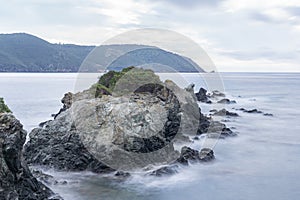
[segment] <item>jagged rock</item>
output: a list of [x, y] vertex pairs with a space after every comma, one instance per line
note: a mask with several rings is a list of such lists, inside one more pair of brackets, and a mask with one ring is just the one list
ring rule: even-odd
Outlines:
[[226, 98], [220, 100], [216, 103], [225, 104], [234, 104], [237, 102], [234, 100], [230, 100]]
[[193, 149], [189, 147], [184, 146], [183, 148], [182, 146], [181, 153], [180, 157], [177, 160], [177, 162], [184, 165], [188, 165], [190, 161], [191, 162], [194, 162], [199, 161], [199, 151]]
[[66, 110], [70, 108], [72, 104], [73, 100], [73, 95], [74, 97], [73, 93], [69, 92], [65, 94], [61, 101], [63, 104], [63, 106], [58, 113], [53, 115], [54, 119], [61, 113]]
[[200, 88], [198, 92], [199, 93], [195, 93], [196, 96], [198, 101], [206, 103], [212, 103], [208, 98], [207, 94], [207, 90], [203, 88]]
[[21, 199], [28, 200], [53, 199], [54, 193], [47, 187], [38, 181], [34, 178], [29, 169], [23, 160], [22, 153], [22, 148], [26, 138], [26, 133], [23, 129], [21, 124], [12, 114], [2, 113], [0, 116], [0, 199], [5, 199], [14, 200]]

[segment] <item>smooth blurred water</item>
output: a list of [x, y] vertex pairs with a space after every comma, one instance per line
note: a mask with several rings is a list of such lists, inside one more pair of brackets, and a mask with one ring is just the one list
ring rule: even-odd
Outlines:
[[[230, 127], [235, 127], [238, 137], [219, 140], [214, 150], [216, 157], [215, 161], [207, 165], [197, 164], [186, 168], [182, 168], [177, 175], [162, 178], [146, 177], [139, 173], [134, 174], [129, 180], [123, 181], [108, 176], [98, 175], [86, 172], [82, 173], [69, 173], [49, 171], [48, 173], [53, 174], [58, 180], [67, 180], [70, 184], [53, 186], [51, 188], [67, 199], [117, 199], [128, 200], [137, 199], [148, 200], [153, 199], [174, 200], [189, 199], [193, 200], [206, 199], [220, 199], [225, 200], [240, 199], [244, 200], [263, 199], [283, 200], [284, 199], [295, 200], [299, 199], [300, 193], [300, 105], [300, 73], [295, 73], [221, 73], [227, 97], [237, 100], [237, 104], [227, 106], [228, 111], [234, 108], [258, 109], [266, 113], [273, 113], [273, 117], [234, 111], [239, 113], [240, 117], [235, 118], [225, 123]], [[74, 91], [78, 74], [12, 74], [2, 73], [0, 77], [0, 96], [4, 97], [7, 103], [24, 125], [27, 130], [37, 126], [39, 122], [50, 119], [50, 114], [57, 112], [61, 106], [60, 100], [65, 92]], [[189, 82], [195, 83], [197, 89], [201, 86], [205, 86], [205, 81], [194, 74], [182, 74], [186, 81], [183, 87]], [[86, 79], [89, 84], [96, 81], [98, 74]], [[175, 79], [169, 74], [161, 74], [162, 78]], [[199, 104], [205, 110], [209, 110], [209, 105]], [[200, 147], [200, 142], [192, 145], [196, 148]], [[184, 84], [180, 80], [178, 84]]]

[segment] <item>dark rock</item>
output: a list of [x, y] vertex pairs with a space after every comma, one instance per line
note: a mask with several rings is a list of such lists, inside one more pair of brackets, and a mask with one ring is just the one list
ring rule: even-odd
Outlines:
[[186, 146], [182, 148], [180, 157], [177, 160], [177, 162], [184, 165], [188, 165], [189, 163], [202, 162], [207, 162], [212, 160], [215, 158], [213, 150], [212, 150], [208, 148], [202, 148], [200, 152], [189, 147], [186, 147]]
[[240, 116], [236, 113], [232, 112], [225, 110], [227, 109], [223, 109], [221, 110], [216, 112], [215, 111], [213, 115], [222, 116], [228, 116], [235, 117]]
[[182, 146], [181, 153], [180, 157], [177, 160], [177, 162], [184, 165], [188, 165], [190, 161], [191, 162], [195, 162], [199, 161], [199, 151], [198, 151], [186, 146], [184, 146], [183, 148]]
[[201, 149], [201, 150], [199, 154], [199, 157], [200, 161], [204, 162], [208, 162], [213, 160], [215, 159], [213, 150], [208, 148], [205, 148]]
[[197, 135], [199, 135], [203, 134], [207, 132], [210, 124], [209, 120], [210, 119], [201, 113], [201, 109], [199, 108], [200, 117], [199, 120], [199, 126], [197, 131]]
[[225, 127], [227, 128], [223, 128], [221, 134], [221, 136], [229, 137], [233, 137], [238, 135], [231, 130], [232, 129]]
[[211, 103], [211, 101], [209, 101], [207, 94], [207, 90], [203, 89], [205, 88], [200, 88], [199, 92], [194, 94], [196, 95], [196, 97], [198, 101], [206, 103], [210, 102]]
[[114, 175], [114, 176], [122, 178], [126, 178], [130, 177], [130, 173], [121, 171], [117, 171]]
[[244, 112], [249, 113], [261, 113], [263, 112], [256, 109], [251, 109], [253, 110], [244, 110]]
[[0, 181], [0, 199], [22, 199], [29, 200], [51, 199], [54, 194], [50, 189], [41, 183], [33, 176], [28, 167], [23, 161], [22, 152], [22, 148], [26, 138], [26, 133], [23, 128], [20, 122], [11, 114], [0, 114]]
[[264, 113], [264, 116], [273, 116], [273, 114], [269, 113]]
[[24, 148], [24, 155], [27, 162], [32, 165], [38, 165], [52, 167], [59, 170], [65, 170], [78, 171], [89, 170], [96, 173], [102, 173], [114, 171], [108, 167], [100, 162], [89, 153], [84, 146], [81, 141], [79, 137], [76, 133], [76, 130], [68, 129], [68, 126], [61, 121], [57, 126], [61, 125], [61, 127], [56, 129], [50, 123], [50, 126], [43, 129], [39, 128], [33, 129], [30, 135], [30, 141], [27, 142]]
[[70, 92], [69, 92], [65, 94], [61, 101], [63, 104], [63, 106], [57, 114], [51, 115], [55, 118], [54, 119], [61, 113], [70, 108], [73, 102], [73, 100], [74, 94]]
[[237, 102], [234, 100], [230, 100], [226, 98], [224, 99], [222, 99], [217, 102], [217, 103], [224, 104], [234, 104]]
[[172, 165], [168, 166], [165, 166], [151, 172], [146, 175], [161, 177], [164, 176], [168, 176], [173, 175], [177, 173], [178, 173], [178, 165]]
[[199, 140], [199, 138], [200, 137], [196, 136], [192, 139], [195, 140]]

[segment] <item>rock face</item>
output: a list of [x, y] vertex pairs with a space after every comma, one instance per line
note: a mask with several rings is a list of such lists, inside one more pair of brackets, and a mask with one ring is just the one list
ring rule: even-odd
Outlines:
[[63, 112], [54, 120], [46, 123], [43, 128], [34, 128], [30, 134], [30, 141], [27, 142], [24, 148], [24, 156], [29, 164], [38, 165], [42, 165], [55, 168], [61, 170], [69, 170], [76, 171], [89, 170], [95, 172], [107, 172], [112, 170], [100, 162], [91, 155], [84, 146], [81, 141], [72, 124], [69, 113]]
[[[126, 69], [119, 73], [110, 73], [104, 77], [108, 80], [101, 79], [98, 83], [89, 89], [78, 94], [66, 94], [63, 101], [64, 106], [53, 121], [46, 122], [41, 128], [34, 129], [30, 134], [30, 140], [25, 146], [25, 156], [28, 163], [35, 165], [44, 165], [64, 170], [91, 170], [95, 172], [107, 172], [112, 171], [111, 167], [116, 170], [123, 171], [144, 167], [150, 164], [155, 164], [171, 162], [177, 159], [181, 154], [173, 149], [173, 142], [188, 140], [187, 136], [195, 136], [198, 128], [200, 114], [194, 93], [180, 88], [174, 83], [168, 80], [163, 84], [151, 71], [138, 70], [126, 76]], [[130, 79], [135, 74], [139, 74], [136, 80], [137, 88]], [[99, 85], [110, 93], [99, 92]], [[97, 91], [101, 95], [96, 95]], [[131, 87], [123, 87], [126, 85]]]
[[33, 176], [29, 170], [27, 166], [23, 161], [22, 156], [22, 148], [26, 138], [26, 133], [23, 129], [21, 124], [12, 114], [2, 113], [0, 116], [0, 199], [7, 199], [12, 200], [23, 199], [27, 200], [54, 199], [52, 191], [44, 185], [36, 180]]

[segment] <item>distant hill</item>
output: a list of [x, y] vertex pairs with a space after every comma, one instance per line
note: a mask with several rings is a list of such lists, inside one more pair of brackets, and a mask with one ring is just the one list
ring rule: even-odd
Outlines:
[[109, 65], [108, 69], [114, 69], [121, 70], [125, 66], [142, 66], [140, 67], [151, 69], [157, 72], [198, 72], [198, 65], [190, 59], [155, 47], [145, 47], [143, 48], [134, 50], [127, 53], [121, 56]]
[[[96, 46], [81, 46], [70, 44], [53, 44], [46, 41], [35, 36], [23, 33], [18, 33], [14, 34], [0, 34], [0, 72], [75, 72], [79, 71], [96, 72], [98, 71], [97, 67], [94, 68], [89, 65], [88, 69], [83, 68], [79, 69], [84, 60], [95, 47]], [[152, 46], [134, 45], [107, 45], [95, 49], [96, 56], [102, 53], [107, 53], [109, 48], [121, 52], [126, 51], [127, 53], [121, 56], [113, 62], [108, 65], [110, 70], [120, 70], [125, 67], [132, 66], [139, 66], [152, 69], [157, 72], [169, 72], [173, 71], [184, 72], [197, 72], [199, 66], [190, 59]], [[171, 71], [169, 66], [173, 66]]]
[[94, 50], [94, 46], [80, 46], [68, 44], [52, 44], [35, 36], [23, 33], [18, 33], [14, 34], [0, 34], [0, 71], [3, 72], [76, 72], [84, 59], [93, 48]]

